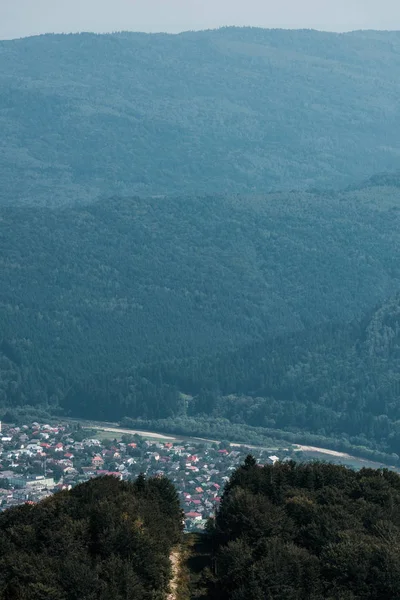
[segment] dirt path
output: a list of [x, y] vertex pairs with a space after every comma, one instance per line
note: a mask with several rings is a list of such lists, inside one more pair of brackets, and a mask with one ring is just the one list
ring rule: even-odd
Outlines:
[[295, 451], [314, 452], [328, 455], [341, 458], [352, 458], [349, 454], [323, 448], [310, 446], [301, 445], [297, 445], [294, 449]]
[[98, 427], [98, 429], [104, 431], [109, 432], [113, 432], [121, 434], [139, 435], [143, 437], [151, 438], [161, 440], [179, 441], [179, 438], [166, 434], [159, 434], [154, 432], [150, 432], [138, 430], [130, 429], [125, 429], [118, 427]]
[[172, 578], [170, 584], [170, 592], [167, 597], [167, 600], [176, 600], [177, 596], [178, 583], [179, 575], [180, 552], [179, 548], [176, 548], [171, 552], [170, 557], [172, 572]]

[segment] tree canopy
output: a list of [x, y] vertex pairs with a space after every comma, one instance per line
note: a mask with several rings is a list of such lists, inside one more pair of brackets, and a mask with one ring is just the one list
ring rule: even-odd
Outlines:
[[343, 467], [320, 463], [309, 464], [283, 463], [261, 466], [248, 461], [233, 473], [224, 493], [216, 518], [209, 528], [213, 550], [213, 576], [209, 578], [207, 598], [222, 600], [247, 600], [251, 598], [263, 600], [396, 600], [400, 582], [399, 560], [400, 556], [400, 476], [392, 472], [366, 469], [356, 472]]
[[121, 482], [112, 476], [94, 479], [71, 490], [58, 493], [36, 505], [26, 504], [0, 513], [0, 600], [129, 600], [163, 600], [168, 589], [171, 575], [170, 554], [172, 547], [181, 541], [182, 515], [176, 490], [167, 479], [144, 479], [142, 475], [134, 482]]

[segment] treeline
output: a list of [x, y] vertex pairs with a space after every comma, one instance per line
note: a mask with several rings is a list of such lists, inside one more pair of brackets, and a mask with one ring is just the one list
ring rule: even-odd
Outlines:
[[1, 600], [145, 600], [163, 600], [169, 587], [171, 568], [169, 557], [172, 547], [181, 541], [182, 515], [177, 494], [173, 485], [165, 478], [146, 479], [140, 475], [135, 482], [122, 482], [113, 477], [96, 478], [69, 491], [60, 492], [36, 505], [26, 504], [0, 513], [0, 596]]
[[215, 520], [210, 522], [209, 531], [212, 548], [211, 572], [204, 571], [203, 583], [207, 581], [207, 594], [201, 597], [218, 600], [353, 600], [397, 600], [400, 581], [400, 477], [393, 472], [364, 469], [357, 473], [344, 467], [318, 463], [310, 464], [282, 463], [261, 467], [250, 457], [235, 471], [226, 487]]

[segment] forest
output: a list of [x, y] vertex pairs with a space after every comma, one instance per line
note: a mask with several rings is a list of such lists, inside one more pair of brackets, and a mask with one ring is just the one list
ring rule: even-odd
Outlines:
[[386, 469], [362, 469], [358, 471], [327, 463], [297, 463], [291, 460], [264, 465], [258, 464], [250, 454], [233, 472], [224, 489], [219, 507], [209, 519], [204, 533], [182, 535], [182, 516], [177, 493], [172, 483], [164, 478], [145, 478], [142, 474], [134, 481], [121, 481], [112, 476], [95, 478], [68, 491], [60, 492], [35, 504], [27, 503], [0, 513], [0, 599], [8, 600], [165, 600], [170, 589], [172, 549], [179, 556], [176, 598], [180, 600], [328, 600], [397, 600], [400, 581], [400, 476]]
[[343, 188], [376, 172], [398, 169], [399, 158], [400, 34], [395, 31], [359, 31], [343, 34], [306, 30], [298, 31], [266, 30], [254, 28], [223, 28], [214, 31], [190, 32], [178, 35], [132, 33], [49, 35], [0, 42], [0, 205], [69, 205], [114, 195], [142, 195], [260, 193], [275, 190]]
[[0, 419], [15, 423], [28, 415], [41, 420], [63, 417], [103, 419], [212, 438], [261, 443], [272, 440], [300, 441], [349, 451], [397, 465], [400, 454], [399, 396], [400, 176], [398, 160], [400, 36], [397, 32], [360, 31], [346, 34], [233, 27], [175, 35], [138, 33], [45, 35], [0, 43]]
[[264, 442], [266, 438], [311, 443], [361, 453], [396, 465], [400, 454], [399, 375], [399, 308], [400, 270], [399, 173], [376, 176], [343, 192], [286, 192], [261, 195], [151, 198], [114, 198], [84, 205], [52, 209], [36, 207], [2, 207], [0, 215], [0, 418], [14, 422], [20, 410], [40, 411], [45, 420], [49, 414], [104, 420], [141, 419], [141, 426], [234, 441]]
[[[0, 420], [7, 423], [50, 422], [71, 418], [108, 421], [134, 428], [274, 447], [301, 443], [348, 452], [400, 469], [400, 179], [399, 162], [400, 32], [363, 31], [348, 33], [223, 28], [175, 35], [134, 33], [50, 35], [0, 42]], [[400, 585], [400, 477], [390, 469], [354, 471], [330, 464], [284, 461], [260, 466], [251, 455], [230, 476], [217, 511], [198, 540], [202, 554], [198, 572], [191, 571], [196, 559], [182, 533], [183, 515], [175, 486], [163, 477], [121, 481], [114, 477], [99, 477], [33, 504], [29, 502], [0, 513], [0, 600], [165, 600], [170, 592], [172, 550], [187, 547], [187, 582], [197, 600], [398, 600]]]
[[[147, 418], [150, 422], [141, 422], [142, 426], [167, 430], [210, 437], [216, 430], [224, 431], [224, 420], [236, 425], [250, 426], [250, 430], [242, 429], [242, 440], [235, 437], [235, 441], [249, 441], [254, 432], [253, 442], [261, 434], [294, 442], [304, 441], [316, 445], [327, 445], [340, 450], [355, 451], [369, 457], [368, 449], [375, 451], [377, 459], [400, 464], [400, 294], [375, 309], [364, 319], [346, 326], [324, 325], [300, 332], [253, 343], [230, 353], [221, 353], [209, 357], [171, 361], [147, 366], [109, 377], [105, 373], [70, 389], [62, 405], [74, 415], [110, 420], [114, 416], [129, 416]], [[216, 429], [207, 431], [201, 423], [208, 420], [216, 424]], [[196, 423], [194, 431], [189, 429], [192, 420]], [[233, 433], [232, 427], [223, 437]], [[125, 425], [129, 425], [129, 419], [124, 419]]]
[[356, 472], [341, 466], [319, 463], [310, 464], [282, 463], [260, 467], [250, 455], [242, 465], [236, 469], [226, 487], [215, 520], [210, 521], [208, 534], [210, 538], [211, 558], [200, 580], [204, 592], [193, 597], [220, 600], [355, 600], [397, 600], [400, 583], [400, 477], [391, 471], [366, 469]]
[[171, 575], [170, 553], [173, 547], [181, 543], [182, 529], [182, 515], [176, 490], [169, 480], [162, 478], [146, 479], [142, 475], [132, 482], [123, 482], [111, 476], [93, 479], [68, 491], [59, 492], [35, 505], [27, 503], [0, 513], [0, 600], [164, 600], [169, 587]]

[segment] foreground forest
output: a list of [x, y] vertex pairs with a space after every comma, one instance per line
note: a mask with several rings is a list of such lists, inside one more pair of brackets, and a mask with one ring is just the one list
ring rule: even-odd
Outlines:
[[34, 505], [28, 503], [0, 513], [0, 600], [163, 600], [169, 588], [171, 573], [170, 553], [173, 547], [181, 542], [182, 528], [182, 516], [177, 493], [173, 485], [166, 479], [147, 479], [141, 476], [134, 482], [122, 482], [113, 477], [97, 478], [76, 487], [71, 491], [63, 491]]
[[261, 467], [249, 456], [244, 464], [234, 472], [226, 488], [214, 523], [210, 528], [213, 575], [204, 571], [203, 592], [198, 598], [221, 600], [347, 600], [397, 600], [399, 596], [400, 576], [400, 477], [393, 472], [364, 469], [357, 473], [343, 467], [317, 463], [311, 464], [282, 463]]
[[[223, 492], [219, 508], [210, 518], [204, 533], [182, 535], [182, 516], [175, 487], [165, 478], [147, 479], [141, 475], [133, 482], [120, 481], [113, 477], [95, 478], [68, 491], [63, 491], [36, 504], [26, 504], [0, 513], [0, 600], [179, 600], [349, 600], [397, 600], [400, 581], [400, 476], [388, 470], [363, 469], [358, 472], [339, 466], [323, 463], [278, 462], [273, 465], [258, 465], [251, 455], [232, 474]], [[172, 570], [174, 574], [173, 596], [169, 595]], [[176, 568], [172, 569], [171, 556], [177, 556]]]
[[377, 176], [342, 193], [296, 192], [243, 197], [227, 196], [109, 199], [83, 206], [54, 209], [18, 207], [0, 209], [0, 417], [16, 420], [15, 408], [28, 406], [58, 415], [111, 420], [142, 419], [142, 426], [212, 437], [258, 442], [264, 436], [329, 444], [340, 449], [355, 448], [381, 453], [384, 459], [396, 463], [400, 454], [399, 357], [400, 221], [400, 178], [396, 174]]
[[61, 35], [46, 35], [0, 43], [0, 203], [57, 206], [113, 195], [249, 193], [281, 190], [342, 187], [365, 178], [371, 173], [398, 168], [399, 160], [400, 33], [396, 32], [361, 31], [343, 34], [303, 30], [299, 31], [267, 30], [252, 28], [225, 28], [215, 31], [189, 32], [178, 35], [132, 33]]

